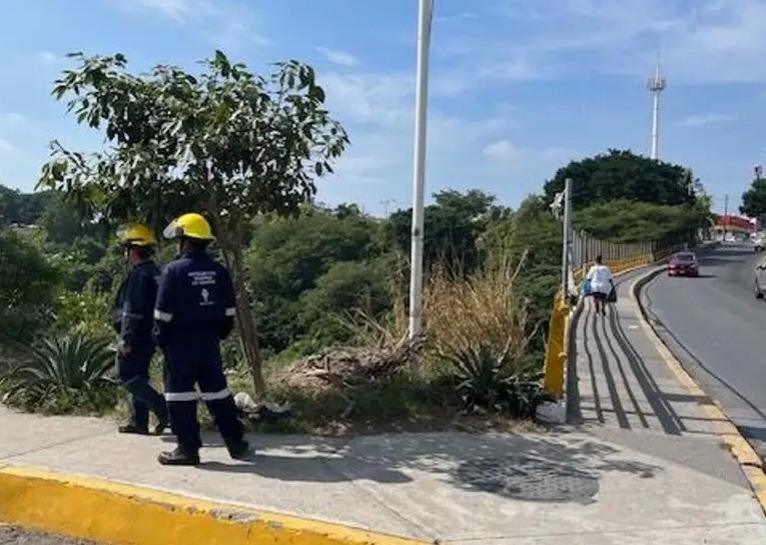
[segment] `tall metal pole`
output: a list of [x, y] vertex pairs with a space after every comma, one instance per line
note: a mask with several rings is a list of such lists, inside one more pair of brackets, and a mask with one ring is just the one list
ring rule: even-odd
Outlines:
[[651, 153], [650, 157], [655, 160], [658, 159], [659, 145], [659, 125], [660, 103], [660, 93], [656, 91], [653, 93], [652, 124], [651, 147]]
[[666, 79], [661, 76], [659, 58], [658, 53], [656, 63], [655, 72], [653, 76], [649, 78], [647, 85], [648, 90], [653, 93], [652, 121], [651, 144], [650, 159], [658, 160], [659, 148], [659, 133], [660, 111], [660, 96], [662, 92], [666, 87], [667, 83]]
[[729, 220], [728, 211], [729, 195], [725, 193], [724, 206], [724, 241], [725, 243], [728, 232]]
[[411, 269], [409, 303], [409, 336], [412, 340], [420, 335], [422, 324], [423, 247], [424, 211], [424, 186], [425, 176], [427, 111], [429, 56], [432, 0], [419, 0], [418, 21], [416, 91], [415, 111], [413, 189], [413, 202], [411, 244]]
[[563, 215], [563, 234], [562, 257], [562, 285], [565, 301], [569, 302], [570, 272], [570, 253], [572, 229], [571, 222], [571, 208], [572, 180], [566, 177], [565, 181]]

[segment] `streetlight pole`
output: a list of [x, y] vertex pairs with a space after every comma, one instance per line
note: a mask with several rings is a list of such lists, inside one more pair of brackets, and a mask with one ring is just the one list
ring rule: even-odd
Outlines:
[[566, 177], [563, 198], [563, 234], [562, 257], [562, 286], [564, 299], [569, 305], [570, 285], [570, 266], [572, 230], [571, 195], [572, 197], [572, 180]]
[[419, 0], [418, 19], [416, 89], [414, 142], [413, 196], [411, 243], [411, 265], [409, 307], [409, 339], [415, 339], [420, 335], [422, 326], [423, 249], [425, 160], [426, 156], [426, 136], [429, 56], [432, 0]]

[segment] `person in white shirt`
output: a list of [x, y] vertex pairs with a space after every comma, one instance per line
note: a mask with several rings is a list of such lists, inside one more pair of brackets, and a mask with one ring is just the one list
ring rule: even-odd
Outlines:
[[591, 266], [585, 278], [590, 282], [591, 293], [594, 299], [595, 309], [597, 314], [606, 315], [605, 309], [608, 296], [611, 291], [614, 287], [614, 282], [612, 273], [608, 266], [604, 265], [602, 256], [598, 255], [595, 260], [595, 264]]

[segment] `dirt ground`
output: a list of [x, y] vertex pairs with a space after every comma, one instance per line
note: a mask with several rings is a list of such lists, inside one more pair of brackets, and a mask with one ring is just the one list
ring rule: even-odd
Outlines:
[[96, 545], [89, 542], [78, 540], [72, 540], [43, 534], [12, 527], [0, 525], [0, 545]]

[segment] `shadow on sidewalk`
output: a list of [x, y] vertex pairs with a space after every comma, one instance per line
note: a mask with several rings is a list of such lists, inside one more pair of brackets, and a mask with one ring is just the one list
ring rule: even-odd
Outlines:
[[258, 452], [250, 462], [208, 462], [199, 466], [199, 470], [204, 471], [254, 474], [264, 478], [288, 481], [314, 481], [318, 482], [367, 481], [384, 484], [401, 484], [424, 479], [446, 484], [465, 491], [490, 493], [511, 499], [531, 501], [591, 503], [599, 491], [601, 478], [608, 473], [620, 473], [643, 479], [654, 477], [663, 471], [661, 467], [634, 460], [623, 450], [585, 435], [569, 432], [557, 432], [556, 436], [543, 434], [520, 435], [506, 434], [483, 436], [458, 433], [392, 434], [330, 441], [322, 439], [286, 437], [282, 443], [279, 436], [250, 436]]

